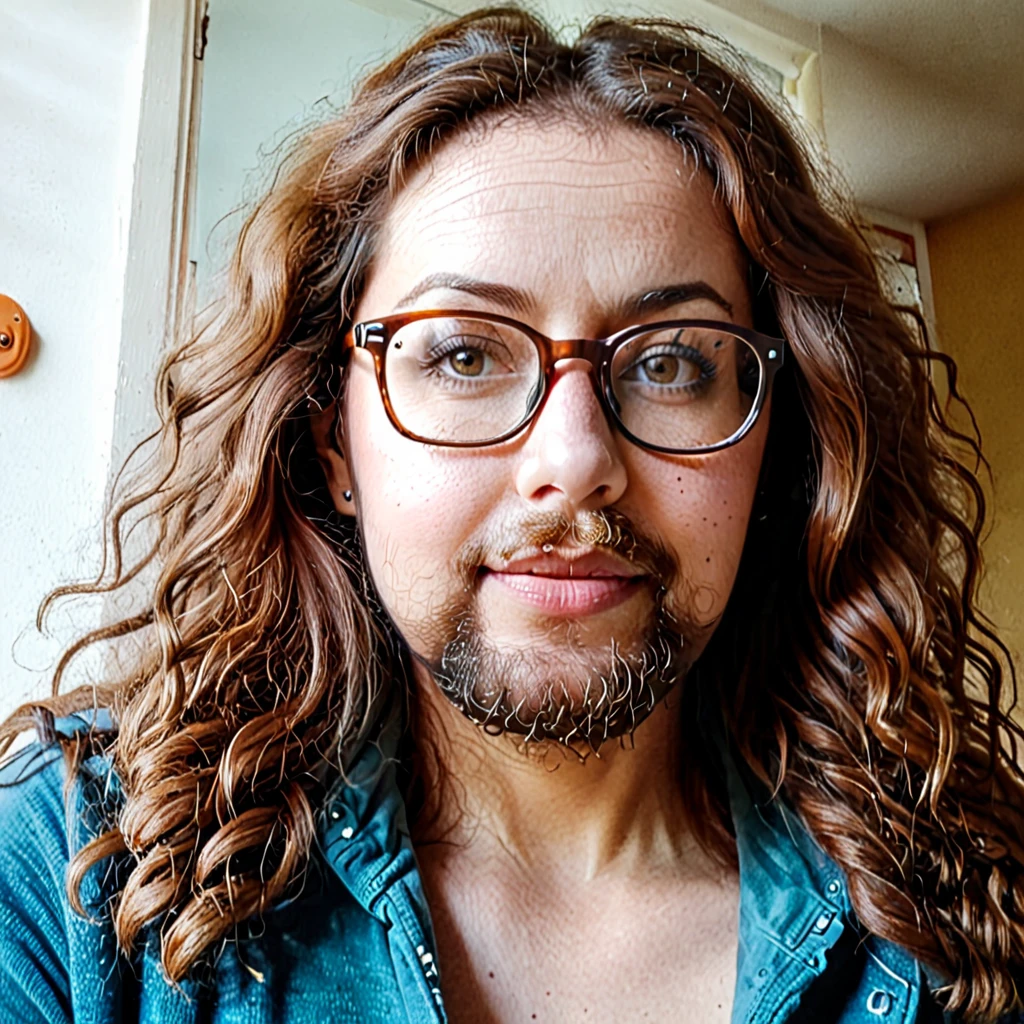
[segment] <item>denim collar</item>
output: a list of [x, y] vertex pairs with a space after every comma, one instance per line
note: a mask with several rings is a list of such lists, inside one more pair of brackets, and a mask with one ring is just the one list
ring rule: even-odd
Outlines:
[[[732, 1024], [755, 1024], [786, 1019], [812, 984], [840, 957], [836, 945], [847, 930], [857, 930], [844, 875], [813, 839], [797, 815], [780, 800], [771, 798], [716, 730], [728, 782], [729, 800], [737, 844], [740, 880], [739, 943]], [[320, 839], [325, 858], [355, 899], [370, 913], [387, 923], [399, 905], [416, 940], [415, 947], [427, 981], [441, 1005], [431, 921], [416, 863], [404, 803], [396, 781], [397, 751], [405, 720], [397, 703], [387, 712], [376, 739], [366, 743], [343, 779], [330, 792], [321, 818]], [[865, 947], [875, 976], [885, 979], [885, 988], [868, 994], [868, 1019], [875, 1019], [870, 999], [884, 993], [886, 1024], [915, 1021], [922, 975], [916, 960], [898, 946], [879, 940]]]

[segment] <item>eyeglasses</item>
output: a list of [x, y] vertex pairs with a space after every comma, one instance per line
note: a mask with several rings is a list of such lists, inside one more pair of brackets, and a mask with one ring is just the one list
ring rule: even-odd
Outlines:
[[611, 420], [628, 440], [648, 450], [677, 454], [707, 453], [733, 445], [749, 432], [762, 409], [776, 371], [782, 366], [785, 342], [733, 324], [709, 320], [674, 320], [631, 326], [605, 339], [552, 340], [525, 324], [501, 315], [461, 310], [422, 310], [356, 323], [343, 338], [343, 362], [355, 347], [369, 350], [374, 360], [378, 384], [390, 423], [404, 436], [427, 444], [454, 447], [479, 447], [504, 442], [525, 428], [541, 408], [550, 388], [557, 360], [582, 357], [592, 363], [596, 392]]

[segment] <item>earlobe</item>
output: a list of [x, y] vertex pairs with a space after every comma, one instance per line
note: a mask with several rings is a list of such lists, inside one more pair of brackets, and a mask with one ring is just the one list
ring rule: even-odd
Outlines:
[[336, 510], [343, 515], [355, 515], [355, 506], [352, 483], [348, 466], [336, 428], [337, 406], [333, 403], [324, 409], [310, 405], [309, 421], [318, 460], [323, 470], [327, 486]]

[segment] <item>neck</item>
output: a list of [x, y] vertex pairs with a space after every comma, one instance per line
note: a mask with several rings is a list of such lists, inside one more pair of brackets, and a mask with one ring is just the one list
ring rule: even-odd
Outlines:
[[439, 838], [451, 856], [512, 855], [522, 867], [584, 880], [603, 873], [686, 865], [703, 874], [713, 868], [695, 842], [687, 820], [680, 777], [680, 708], [670, 700], [661, 703], [628, 739], [608, 741], [597, 754], [581, 755], [552, 743], [524, 744], [519, 736], [489, 736], [451, 705], [428, 674], [417, 665], [415, 722], [427, 802], [413, 830], [416, 844], [433, 845]]

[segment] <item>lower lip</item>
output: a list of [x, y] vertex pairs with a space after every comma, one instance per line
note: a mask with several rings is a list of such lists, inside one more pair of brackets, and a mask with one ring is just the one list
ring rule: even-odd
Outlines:
[[628, 599], [640, 587], [643, 577], [590, 577], [570, 578], [488, 571], [484, 580], [492, 580], [519, 599], [549, 614], [570, 617], [592, 614], [609, 609]]

